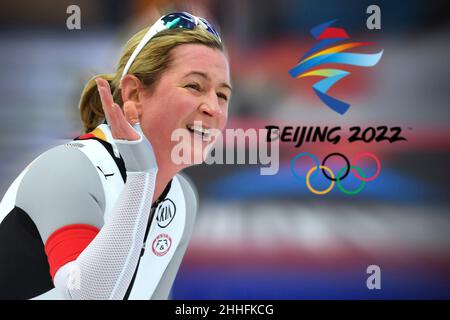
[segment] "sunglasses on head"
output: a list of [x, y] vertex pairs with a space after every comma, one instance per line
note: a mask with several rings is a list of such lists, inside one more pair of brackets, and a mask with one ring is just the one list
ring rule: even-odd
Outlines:
[[158, 19], [149, 29], [135, 49], [127, 62], [123, 71], [122, 78], [126, 75], [136, 57], [148, 42], [158, 33], [164, 30], [170, 29], [181, 28], [192, 30], [199, 26], [206, 30], [212, 34], [221, 42], [221, 39], [219, 34], [205, 18], [199, 17], [193, 15], [186, 12], [177, 12], [165, 15]]

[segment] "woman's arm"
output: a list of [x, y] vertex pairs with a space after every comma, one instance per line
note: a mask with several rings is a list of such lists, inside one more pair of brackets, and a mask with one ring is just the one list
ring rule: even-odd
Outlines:
[[44, 242], [55, 286], [66, 299], [123, 299], [137, 265], [148, 221], [154, 190], [157, 171], [156, 160], [151, 146], [140, 130], [139, 125], [125, 118], [120, 108], [114, 104], [106, 81], [99, 80], [99, 89], [105, 113], [118, 149], [125, 162], [127, 170], [127, 180], [111, 212], [107, 221], [103, 222], [103, 213], [105, 206], [105, 199], [97, 170], [83, 153], [72, 146], [60, 146], [49, 151], [36, 162], [24, 178], [18, 191], [16, 204], [20, 207], [24, 208], [35, 224]]
[[[127, 166], [127, 181], [112, 211], [111, 218], [107, 221], [94, 239], [78, 257], [75, 261], [68, 263], [57, 271], [54, 279], [55, 287], [63, 292], [65, 297], [69, 299], [123, 299], [136, 268], [138, 262], [150, 211], [157, 171], [156, 162], [150, 145], [143, 136], [140, 142], [131, 144], [124, 142], [116, 142], [119, 150], [126, 163], [133, 163], [134, 165]], [[75, 279], [70, 277], [80, 277]]]
[[[112, 211], [111, 217], [105, 224], [95, 238], [76, 260], [60, 268], [56, 274], [54, 282], [56, 287], [62, 291], [68, 299], [122, 299], [126, 292], [137, 265], [149, 217], [156, 180], [157, 170], [156, 159], [151, 145], [143, 134], [137, 121], [137, 115], [133, 108], [126, 110], [126, 118], [118, 105], [113, 101], [108, 82], [102, 79], [96, 79], [104, 111], [119, 151], [124, 159], [127, 170], [127, 181]], [[74, 276], [79, 279], [70, 279]], [[72, 287], [71, 284], [79, 284]]]

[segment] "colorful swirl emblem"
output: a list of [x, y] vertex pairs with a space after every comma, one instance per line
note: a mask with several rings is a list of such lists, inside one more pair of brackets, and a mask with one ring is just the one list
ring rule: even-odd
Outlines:
[[329, 63], [366, 67], [372, 67], [376, 65], [382, 57], [383, 51], [371, 54], [342, 52], [349, 49], [375, 44], [372, 42], [353, 42], [331, 46], [333, 44], [350, 38], [346, 31], [342, 28], [329, 27], [338, 20], [332, 20], [317, 26], [311, 29], [312, 36], [319, 42], [301, 58], [299, 63], [288, 72], [294, 78], [301, 78], [313, 76], [325, 77], [325, 79], [321, 80], [313, 85], [313, 89], [322, 102], [336, 112], [342, 115], [349, 109], [350, 104], [327, 95], [327, 91], [337, 82], [351, 73], [350, 72], [338, 69], [328, 68], [324, 68], [312, 69], [314, 68]]

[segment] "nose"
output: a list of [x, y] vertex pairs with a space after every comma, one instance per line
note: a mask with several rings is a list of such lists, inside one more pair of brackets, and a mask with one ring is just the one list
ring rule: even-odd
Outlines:
[[199, 108], [199, 109], [201, 113], [211, 117], [219, 117], [222, 115], [222, 111], [220, 107], [217, 102], [211, 101], [206, 101], [202, 102]]

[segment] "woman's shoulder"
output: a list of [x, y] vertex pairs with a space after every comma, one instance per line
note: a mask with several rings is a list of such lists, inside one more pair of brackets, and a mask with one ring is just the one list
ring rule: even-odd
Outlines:
[[53, 147], [40, 155], [21, 173], [7, 192], [11, 194], [14, 205], [26, 213], [37, 227], [43, 241], [55, 230], [62, 226], [75, 223], [78, 221], [100, 227], [103, 220], [103, 211], [105, 207], [105, 195], [100, 177], [95, 166], [82, 150], [82, 142], [74, 146], [72, 142]]
[[96, 171], [97, 169], [95, 164], [113, 156], [113, 146], [110, 141], [110, 133], [106, 125], [100, 125], [94, 131], [82, 135], [72, 140], [53, 147], [44, 152], [32, 161], [25, 170], [27, 175], [31, 172], [36, 172], [43, 171], [50, 175], [55, 175], [51, 172], [57, 172], [64, 175], [72, 175], [82, 178], [88, 174]]
[[82, 135], [72, 140], [56, 146], [44, 152], [31, 162], [23, 172], [24, 178], [39, 182], [47, 181], [57, 183], [69, 182], [74, 183], [80, 183], [86, 186], [87, 190], [91, 186], [96, 186], [101, 187], [100, 179], [105, 172], [114, 171], [119, 171], [123, 178], [121, 158], [115, 156], [114, 146], [108, 138], [110, 132], [104, 128], [108, 126], [101, 125], [92, 132]]
[[81, 143], [76, 141], [56, 146], [44, 152], [28, 165], [26, 169], [23, 171], [19, 189], [26, 190], [33, 192], [56, 192], [63, 192], [64, 189], [70, 189], [72, 192], [86, 190], [92, 191], [102, 189], [102, 185], [99, 178], [96, 167], [89, 157], [81, 149], [85, 146]]

